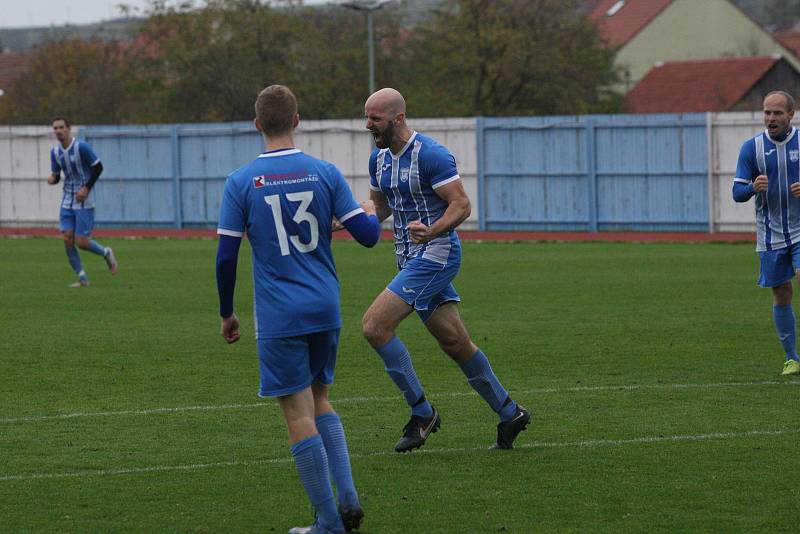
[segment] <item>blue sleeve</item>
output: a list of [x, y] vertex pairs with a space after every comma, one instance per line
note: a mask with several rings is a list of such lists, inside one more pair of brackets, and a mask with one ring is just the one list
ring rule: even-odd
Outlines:
[[56, 175], [60, 175], [61, 167], [56, 158], [54, 149], [51, 149], [50, 153], [51, 165], [51, 170], [52, 174]]
[[220, 213], [217, 233], [223, 235], [227, 235], [235, 237], [242, 237], [244, 234], [247, 215], [242, 201], [237, 193], [235, 180], [229, 176], [225, 184], [223, 196], [220, 208]]
[[734, 182], [733, 187], [733, 199], [737, 202], [745, 202], [749, 200], [755, 193], [752, 183], [746, 184], [738, 182]]
[[90, 166], [94, 166], [98, 164], [100, 160], [89, 144], [85, 142], [81, 142], [79, 146], [79, 152], [82, 160]]
[[236, 237], [225, 235], [220, 235], [216, 260], [216, 272], [217, 286], [219, 298], [219, 312], [221, 317], [225, 318], [230, 317], [233, 313], [233, 300], [236, 278], [238, 254], [242, 237]]
[[738, 159], [736, 172], [735, 181], [742, 183], [750, 183], [760, 174], [756, 160], [755, 149], [755, 143], [752, 138], [742, 145]]
[[368, 215], [362, 211], [361, 212], [343, 222], [344, 226], [348, 231], [356, 240], [360, 244], [366, 247], [373, 247], [379, 241], [381, 228], [377, 216], [373, 215]]
[[431, 186], [435, 188], [455, 180], [459, 179], [459, 176], [454, 156], [444, 147], [440, 145], [435, 145], [430, 147], [429, 151], [420, 163], [421, 167], [421, 178], [429, 182]]
[[737, 202], [746, 202], [755, 194], [752, 184], [753, 180], [760, 174], [755, 155], [755, 143], [752, 138], [742, 145], [738, 159], [736, 172], [733, 183], [733, 199]]

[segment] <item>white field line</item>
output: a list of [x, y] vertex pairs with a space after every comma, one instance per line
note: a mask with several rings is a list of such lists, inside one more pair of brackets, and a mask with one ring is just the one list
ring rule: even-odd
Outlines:
[[[544, 394], [579, 392], [658, 390], [674, 390], [736, 388], [771, 386], [799, 386], [800, 381], [760, 381], [756, 382], [731, 382], [709, 383], [612, 385], [604, 386], [582, 386], [555, 388], [543, 388], [511, 391], [515, 397]], [[144, 409], [94, 412], [79, 412], [63, 414], [25, 416], [0, 418], [0, 424], [8, 424], [77, 418], [108, 417], [135, 415], [172, 414], [187, 412], [252, 409], [257, 408], [274, 408], [277, 404], [266, 401], [256, 403], [174, 407], [161, 407]], [[398, 396], [366, 397], [353, 397], [337, 399], [330, 401], [335, 405], [351, 403], [396, 401], [402, 397]], [[453, 398], [477, 395], [475, 392], [454, 392], [452, 393], [436, 393], [425, 395], [429, 398]]]
[[[542, 442], [520, 445], [515, 449], [578, 448], [607, 447], [672, 442], [685, 442], [719, 440], [759, 437], [767, 437], [800, 434], [800, 428], [776, 430], [754, 430], [741, 432], [713, 433], [690, 435], [656, 436], [646, 436], [634, 438], [569, 441], [561, 442]], [[45, 479], [80, 478], [99, 476], [140, 474], [179, 471], [190, 471], [228, 467], [244, 467], [274, 464], [289, 464], [295, 461], [290, 457], [245, 461], [231, 461], [193, 464], [152, 466], [148, 467], [53, 473], [36, 473], [0, 476], [0, 481], [23, 481]], [[447, 448], [439, 449], [433, 448], [421, 449], [411, 454], [442, 455], [485, 451], [489, 454], [510, 454], [504, 451], [489, 452], [486, 447], [473, 447], [471, 448]], [[404, 457], [395, 452], [387, 450], [369, 453], [359, 453], [351, 454], [351, 459], [365, 459], [379, 457]]]

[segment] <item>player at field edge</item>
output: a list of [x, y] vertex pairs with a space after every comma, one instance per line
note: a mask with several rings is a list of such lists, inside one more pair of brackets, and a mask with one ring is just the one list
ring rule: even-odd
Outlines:
[[366, 128], [371, 132], [376, 146], [369, 159], [370, 195], [380, 222], [393, 215], [394, 239], [398, 274], [375, 299], [363, 316], [363, 335], [380, 356], [391, 379], [400, 390], [411, 410], [411, 418], [403, 429], [403, 435], [394, 447], [397, 452], [406, 452], [421, 447], [440, 426], [440, 414], [427, 400], [407, 349], [395, 333], [400, 323], [415, 311], [446, 354], [457, 363], [472, 387], [499, 416], [496, 441], [492, 448], [511, 449], [518, 434], [525, 429], [531, 418], [527, 410], [513, 401], [496, 376], [486, 356], [472, 341], [459, 313], [460, 298], [452, 283], [461, 264], [461, 248], [456, 229], [470, 214], [471, 206], [458, 172], [454, 158], [448, 149], [429, 137], [414, 131], [406, 123], [406, 103], [400, 92], [391, 88], [383, 88], [371, 95], [365, 103]]
[[800, 373], [796, 341], [796, 322], [792, 304], [792, 280], [797, 274], [800, 267], [800, 145], [798, 132], [791, 124], [795, 110], [795, 99], [784, 91], [772, 91], [766, 95], [763, 104], [765, 131], [744, 142], [740, 151], [733, 186], [733, 197], [736, 202], [745, 202], [755, 195], [756, 247], [760, 261], [759, 286], [773, 289], [773, 318], [777, 334], [786, 356], [782, 375], [796, 375]]
[[75, 246], [103, 257], [112, 275], [117, 273], [118, 265], [114, 252], [110, 247], [105, 247], [90, 238], [94, 225], [94, 186], [103, 170], [102, 163], [89, 144], [72, 136], [70, 122], [64, 117], [55, 117], [52, 122], [53, 131], [58, 143], [50, 152], [51, 172], [47, 179], [49, 185], [59, 184], [62, 172], [64, 176], [63, 194], [60, 206], [59, 229], [62, 234], [68, 261], [78, 278], [70, 287], [85, 287], [89, 285], [88, 276], [83, 268], [79, 253]]
[[[233, 309], [237, 259], [242, 236], [246, 231], [252, 250], [254, 289], [255, 329], [260, 365], [260, 396], [276, 397], [286, 422], [297, 471], [317, 516], [313, 526], [291, 528], [289, 534], [337, 534], [358, 528], [364, 515], [354, 483], [343, 425], [328, 400], [328, 387], [333, 381], [340, 327], [339, 286], [331, 249], [331, 225], [336, 217], [361, 245], [372, 247], [380, 238], [380, 226], [371, 201], [358, 204], [340, 171], [333, 164], [311, 157], [295, 147], [293, 133], [299, 122], [297, 102], [289, 87], [274, 84], [261, 91], [255, 103], [255, 128], [262, 133], [267, 151], [228, 176], [221, 205], [218, 229], [219, 239], [216, 266], [221, 322], [221, 334], [229, 344], [240, 339], [239, 321]], [[338, 495], [338, 506], [329, 475], [333, 475]]]

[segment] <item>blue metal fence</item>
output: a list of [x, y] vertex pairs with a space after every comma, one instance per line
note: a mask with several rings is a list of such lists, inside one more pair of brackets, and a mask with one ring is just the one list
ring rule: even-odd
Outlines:
[[504, 118], [480, 118], [477, 123], [478, 173], [480, 212], [480, 229], [485, 230], [542, 230], [575, 231], [619, 230], [660, 231], [705, 231], [708, 227], [707, 132], [705, 114], [679, 115], [629, 115]]
[[91, 144], [103, 162], [104, 172], [96, 191], [98, 223], [108, 227], [212, 227], [217, 223], [219, 205], [225, 178], [232, 170], [248, 162], [263, 149], [263, 141], [250, 122], [225, 124], [197, 124], [142, 126], [94, 126], [81, 128], [81, 136]]
[[[478, 118], [476, 124], [479, 224], [481, 230], [538, 230], [571, 231], [633, 230], [644, 231], [706, 231], [709, 226], [708, 156], [706, 116], [702, 114], [676, 115], [609, 115], [546, 117]], [[262, 139], [249, 123], [136, 126], [93, 126], [81, 128], [81, 135], [96, 149], [106, 169], [97, 189], [98, 223], [108, 226], [214, 227], [225, 176], [262, 150]]]

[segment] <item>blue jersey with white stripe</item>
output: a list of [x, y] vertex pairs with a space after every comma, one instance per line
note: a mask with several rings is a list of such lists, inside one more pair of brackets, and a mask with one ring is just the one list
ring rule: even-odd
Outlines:
[[459, 243], [455, 229], [424, 244], [413, 243], [409, 238], [408, 226], [410, 222], [419, 220], [428, 227], [442, 217], [448, 206], [447, 202], [436, 194], [435, 189], [460, 178], [454, 158], [448, 149], [429, 137], [414, 132], [405, 146], [396, 156], [390, 149], [377, 149], [371, 154], [369, 162], [370, 189], [383, 192], [392, 211], [394, 224], [394, 240], [398, 266], [402, 268], [409, 259], [419, 256], [443, 264], [447, 263], [452, 248]]
[[295, 336], [340, 328], [339, 286], [331, 250], [331, 225], [333, 217], [343, 221], [363, 212], [340, 171], [332, 164], [309, 156], [295, 148], [267, 152], [227, 177], [221, 207], [217, 234], [242, 237], [246, 231], [252, 250], [256, 339]]
[[75, 195], [89, 180], [91, 176], [91, 167], [100, 163], [100, 159], [94, 152], [89, 144], [74, 138], [65, 150], [60, 144], [52, 148], [50, 152], [51, 160], [51, 170], [54, 175], [63, 174], [64, 178], [63, 193], [61, 207], [71, 209], [87, 209], [94, 208], [94, 188], [91, 189], [89, 194], [83, 202], [79, 202], [75, 199]]
[[793, 196], [790, 191], [790, 184], [800, 181], [800, 151], [799, 134], [793, 126], [786, 139], [780, 142], [773, 141], [766, 131], [745, 142], [741, 148], [734, 181], [747, 184], [753, 182], [756, 177], [763, 174], [768, 177], [768, 188], [766, 193], [756, 193], [755, 200], [757, 244], [756, 251], [762, 251], [780, 249], [800, 241], [800, 199]]

